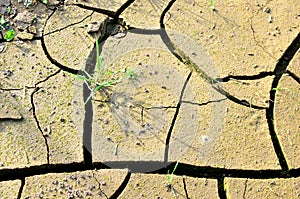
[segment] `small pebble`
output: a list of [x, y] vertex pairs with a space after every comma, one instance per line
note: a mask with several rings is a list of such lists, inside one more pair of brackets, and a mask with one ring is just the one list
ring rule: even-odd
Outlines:
[[271, 16], [268, 17], [268, 22], [271, 23], [273, 23], [273, 17]]
[[93, 176], [91, 174], [87, 174], [87, 177], [90, 178]]
[[94, 185], [90, 185], [89, 189], [92, 191], [92, 190], [96, 188], [96, 186]]
[[51, 183], [54, 185], [58, 185], [59, 182], [56, 180]]
[[272, 181], [273, 182], [268, 183], [273, 186], [276, 185], [276, 182]]
[[266, 13], [270, 13], [271, 11], [272, 10], [268, 7], [264, 7], [263, 11]]
[[203, 135], [202, 137], [202, 141], [205, 142], [209, 142], [210, 138], [209, 136]]
[[73, 180], [76, 180], [78, 178], [74, 175], [72, 175], [69, 177]]
[[99, 31], [101, 27], [101, 25], [104, 23], [102, 22], [90, 22], [92, 23], [88, 24], [87, 31], [89, 33], [94, 33]]
[[65, 186], [63, 182], [60, 183], [60, 188], [64, 188]]
[[92, 192], [88, 191], [85, 191], [85, 195], [88, 196], [92, 196], [93, 195]]
[[9, 69], [7, 71], [6, 69], [3, 73], [3, 76], [8, 77], [10, 77], [13, 73], [13, 71]]
[[16, 97], [16, 94], [15, 93], [10, 93], [11, 97], [14, 97], [12, 98]]

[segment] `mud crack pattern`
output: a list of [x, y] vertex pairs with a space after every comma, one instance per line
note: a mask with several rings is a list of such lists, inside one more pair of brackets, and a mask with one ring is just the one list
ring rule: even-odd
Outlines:
[[[208, 2], [182, 1], [139, 1], [129, 0], [125, 2], [111, 1], [92, 2], [84, 1], [69, 2], [60, 1], [43, 4], [37, 0], [27, 5], [11, 0], [0, 4], [3, 20], [11, 21], [17, 37], [10, 43], [1, 38], [0, 77], [0, 142], [0, 188], [1, 198], [218, 198], [298, 198], [300, 193], [299, 146], [300, 119], [299, 110], [300, 55], [299, 8], [290, 1], [288, 9], [283, 1], [269, 2], [265, 4], [250, 2], [215, 2], [215, 9], [211, 10]], [[92, 81], [85, 81], [97, 74], [97, 55], [102, 56], [101, 66], [109, 72], [103, 82], [113, 81], [120, 78], [114, 85], [102, 87], [95, 92]], [[111, 22], [101, 34], [87, 35], [86, 27], [103, 21], [108, 17]], [[37, 22], [28, 22], [28, 17], [33, 13]], [[98, 53], [94, 39], [99, 39]], [[133, 78], [126, 78], [130, 71]], [[170, 174], [177, 163], [174, 174]]]

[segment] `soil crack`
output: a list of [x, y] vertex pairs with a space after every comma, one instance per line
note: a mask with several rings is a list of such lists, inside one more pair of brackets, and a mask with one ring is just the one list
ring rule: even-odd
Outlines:
[[110, 199], [117, 199], [119, 197], [126, 187], [127, 186], [131, 176], [131, 172], [129, 170], [128, 172], [120, 186], [111, 196]]
[[215, 103], [220, 102], [226, 100], [226, 98], [222, 99], [216, 100], [211, 100], [206, 102], [200, 103], [188, 101], [182, 100], [182, 103], [191, 104], [192, 105], [203, 106], [207, 105], [211, 103]]
[[179, 100], [176, 107], [176, 111], [175, 112], [169, 129], [168, 132], [165, 144], [165, 151], [164, 158], [164, 162], [166, 162], [168, 161], [169, 149], [169, 145], [172, 132], [175, 125], [175, 123], [177, 119], [182, 102], [182, 97], [183, 99], [184, 92], [191, 77], [192, 73], [193, 72], [190, 72], [187, 77], [186, 81], [185, 81], [182, 89], [180, 95]]
[[298, 76], [294, 73], [288, 70], [285, 72], [291, 77], [299, 84], [300, 84], [300, 77]]
[[243, 195], [243, 199], [246, 199], [246, 194], [248, 183], [248, 179], [246, 179], [244, 185]]
[[32, 109], [33, 116], [36, 122], [38, 130], [39, 130], [44, 140], [46, 146], [47, 154], [47, 162], [49, 165], [50, 161], [49, 160], [50, 156], [50, 152], [49, 148], [48, 141], [45, 134], [44, 134], [39, 122], [39, 121], [36, 115], [36, 110], [34, 102], [34, 94], [37, 93], [40, 88], [41, 87], [36, 87], [34, 91], [31, 94], [31, 98], [30, 96], [31, 101]]
[[44, 52], [44, 53], [48, 59], [52, 64], [65, 71], [76, 75], [77, 74], [81, 71], [71, 68], [67, 67], [60, 63], [51, 56], [47, 49], [44, 38], [44, 34], [45, 28], [49, 20], [54, 14], [57, 9], [58, 8], [54, 8], [52, 12], [48, 17], [45, 22], [45, 23], [41, 32], [41, 45]]
[[270, 92], [269, 108], [267, 109], [266, 114], [267, 120], [269, 127], [270, 134], [274, 149], [278, 159], [281, 167], [284, 171], [288, 171], [289, 169], [285, 157], [275, 130], [274, 121], [274, 115], [276, 95], [276, 89], [283, 74], [285, 73], [288, 66], [290, 62], [299, 49], [300, 47], [300, 33], [298, 33], [298, 34], [282, 55], [275, 67], [274, 71], [275, 75]]
[[105, 193], [101, 188], [101, 184], [97, 178], [95, 177], [94, 172], [95, 171], [92, 171], [92, 175], [96, 182], [97, 182], [99, 191], [100, 191], [101, 197], [103, 193], [104, 196], [106, 196], [104, 197], [108, 199], [108, 197]]
[[229, 75], [225, 77], [221, 78], [217, 78], [214, 80], [221, 82], [228, 82], [232, 79], [239, 80], [254, 80], [261, 79], [266, 77], [275, 75], [275, 73], [274, 72], [266, 71], [264, 72], [260, 72], [259, 74], [251, 75]]
[[21, 183], [17, 197], [17, 199], [21, 199], [23, 190], [24, 190], [25, 182], [25, 178], [20, 179], [21, 181]]
[[[204, 79], [207, 83], [211, 84], [214, 89], [221, 94], [225, 96], [230, 100], [238, 104], [255, 109], [267, 109], [267, 107], [258, 106], [250, 103], [246, 100], [241, 100], [232, 95], [227, 91], [219, 84], [220, 82], [213, 78], [209, 76], [197, 65], [192, 61], [190, 59], [183, 51], [177, 48], [175, 44], [171, 41], [165, 29], [162, 34], [160, 34], [161, 38], [166, 45], [167, 47], [174, 56], [182, 63], [188, 68], [192, 71], [193, 71], [197, 72], [200, 77]], [[165, 27], [163, 21], [164, 21], [164, 17], [166, 13], [171, 7], [176, 0], [172, 0], [174, 1], [170, 1], [168, 5], [165, 9], [161, 15], [160, 22], [160, 26], [162, 29]], [[256, 78], [258, 77], [253, 76]]]
[[[292, 178], [296, 178], [300, 177], [300, 168], [296, 169], [292, 169], [288, 171], [265, 169], [267, 170], [254, 170], [232, 169], [221, 168], [217, 167], [205, 166], [197, 166], [189, 164], [183, 163], [179, 163], [176, 172], [176, 176], [187, 176], [197, 178], [217, 179], [223, 177], [239, 178], [258, 179], [272, 179], [277, 178], [281, 179]], [[87, 167], [81, 162], [79, 163], [53, 164], [47, 164], [32, 166], [21, 168], [6, 168], [0, 170], [0, 182], [3, 181], [14, 180], [32, 176], [36, 175], [40, 175], [52, 173], [60, 173], [82, 171], [87, 171], [91, 169]], [[165, 175], [169, 169], [172, 169], [177, 162], [168, 162], [169, 166], [165, 167], [163, 166], [167, 164], [160, 162], [150, 161], [138, 162], [134, 161], [128, 162], [108, 162], [115, 169], [121, 169], [128, 168], [133, 170], [137, 173], [150, 174], [160, 174]], [[139, 172], [137, 168], [145, 167], [150, 165], [153, 167], [156, 165], [156, 168], [162, 168], [155, 171], [144, 173], [146, 172]], [[92, 169], [96, 169], [98, 170], [105, 169], [109, 169], [104, 162], [94, 162]]]
[[54, 30], [43, 35], [43, 37], [46, 36], [53, 34], [57, 32], [59, 32], [63, 30], [73, 26], [79, 24], [83, 22], [88, 18], [92, 16], [94, 13], [93, 11], [92, 13], [84, 17], [84, 18], [77, 22], [72, 23], [64, 27]]
[[222, 199], [227, 199], [226, 192], [224, 185], [224, 177], [219, 178], [217, 179], [218, 189], [219, 198]]
[[90, 10], [94, 12], [103, 14], [108, 16], [109, 17], [114, 18], [116, 14], [116, 12], [104, 9], [93, 7], [82, 4], [76, 3], [71, 3], [66, 5], [70, 6], [71, 5], [76, 6], [80, 8], [82, 8], [86, 10]]
[[182, 178], [183, 181], [183, 185], [185, 193], [186, 199], [190, 199], [190, 197], [188, 195], [187, 186], [186, 185], [185, 178]]

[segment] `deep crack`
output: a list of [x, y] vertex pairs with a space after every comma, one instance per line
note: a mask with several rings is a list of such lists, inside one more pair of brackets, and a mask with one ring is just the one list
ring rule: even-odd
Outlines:
[[21, 181], [21, 183], [17, 197], [17, 199], [21, 199], [25, 184], [25, 178], [24, 177], [20, 179]]
[[186, 184], [184, 176], [182, 179], [183, 181], [183, 185], [185, 193], [186, 199], [190, 199], [188, 193]]
[[119, 197], [126, 187], [127, 186], [131, 176], [131, 172], [129, 170], [123, 181], [116, 191], [111, 195], [110, 199], [117, 199]]
[[221, 177], [217, 179], [218, 189], [218, 194], [220, 199], [227, 199], [226, 192], [224, 185], [224, 177]]
[[[214, 89], [225, 96], [230, 100], [238, 104], [256, 109], [266, 109], [266, 115], [273, 145], [277, 156], [281, 166], [282, 170], [252, 170], [230, 169], [206, 166], [198, 166], [180, 163], [176, 171], [176, 175], [180, 176], [188, 176], [192, 177], [217, 179], [218, 183], [218, 194], [221, 199], [227, 198], [224, 182], [224, 177], [236, 178], [264, 179], [300, 177], [300, 168], [296, 169], [289, 169], [277, 136], [274, 125], [274, 111], [275, 105], [276, 89], [283, 74], [286, 73], [300, 84], [300, 77], [286, 69], [292, 59], [299, 48], [300, 44], [300, 32], [284, 53], [276, 65], [274, 72], [261, 72], [257, 74], [249, 76], [244, 75], [238, 76], [229, 75], [228, 77], [213, 79], [208, 76], [182, 52], [174, 46], [167, 36], [164, 40], [170, 51], [185, 65], [190, 69], [194, 70], [204, 79], [212, 85]], [[35, 84], [35, 89], [31, 94], [31, 102], [33, 114], [36, 124], [44, 139], [47, 150], [47, 164], [22, 168], [16, 168], [12, 169], [8, 168], [0, 170], [0, 181], [21, 179], [21, 184], [17, 198], [21, 198], [25, 183], [25, 178], [31, 176], [52, 173], [59, 173], [81, 171], [89, 170], [93, 168], [98, 169], [108, 169], [102, 162], [92, 162], [91, 150], [91, 133], [92, 129], [86, 129], [90, 134], [85, 134], [86, 138], [88, 142], [84, 157], [84, 162], [79, 163], [59, 164], [49, 164], [49, 148], [46, 137], [44, 135], [35, 112], [34, 95], [40, 88], [36, 87], [41, 83], [46, 81], [63, 70], [77, 75], [81, 71], [64, 66], [50, 56], [45, 44], [44, 37], [55, 32], [68, 28], [76, 23], [67, 26], [59, 30], [44, 34], [44, 30], [48, 21], [55, 12], [57, 8], [56, 6], [47, 19], [42, 31], [42, 37], [35, 37], [31, 40], [36, 40], [40, 39], [43, 50], [50, 62], [61, 69]], [[263, 107], [254, 105], [245, 100], [241, 100], [232, 95], [223, 88], [218, 85], [216, 81], [227, 82], [232, 79], [245, 80], [253, 80], [275, 75], [270, 92], [270, 102], [269, 107]], [[202, 106], [219, 100], [200, 103], [191, 102], [182, 100], [183, 93], [190, 77], [190, 73], [182, 89], [179, 101], [176, 107], [151, 107], [147, 109], [158, 108], [177, 108], [173, 118], [166, 141], [165, 162], [168, 160], [168, 147], [174, 125], [182, 103], [188, 103], [194, 105]], [[148, 173], [157, 174], [166, 174], [168, 170], [174, 167], [175, 162], [169, 162], [170, 165], [166, 167], [161, 162], [149, 161], [151, 162], [141, 161], [137, 162], [133, 161], [126, 162], [113, 162], [120, 168], [127, 168], [136, 171], [134, 168], [140, 168], [146, 165], [163, 165], [160, 170]], [[94, 8], [79, 4], [69, 4], [104, 14], [115, 19], [119, 18], [120, 14], [132, 4], [135, 0], [128, 0], [115, 12], [98, 8]], [[131, 176], [129, 171], [121, 185], [110, 198], [117, 198], [127, 186]], [[171, 0], [161, 14], [160, 21], [161, 28], [165, 27], [163, 22], [165, 15], [177, 0]], [[256, 44], [272, 57], [256, 39], [254, 30], [252, 26], [252, 21], [250, 21], [250, 25]], [[2, 91], [21, 90], [24, 88], [0, 88]], [[189, 198], [186, 186], [185, 178], [183, 177], [183, 184], [186, 197]], [[243, 198], [246, 198], [247, 183], [247, 179], [244, 186]], [[92, 102], [86, 106], [86, 110], [92, 110]], [[114, 165], [110, 161], [108, 165]], [[99, 185], [98, 180], [93, 176]], [[84, 90], [84, 94], [89, 94]], [[82, 21], [89, 17], [88, 15]], [[92, 118], [87, 118], [92, 121]], [[107, 197], [100, 189], [101, 192]]]
[[[183, 163], [179, 163], [176, 172], [176, 176], [187, 176], [197, 178], [217, 179], [223, 177], [237, 178], [260, 179], [270, 179], [277, 178], [281, 179], [292, 178], [300, 178], [300, 168], [296, 169], [291, 169], [287, 171], [267, 169], [263, 170], [253, 170], [231, 169], [207, 166], [197, 166], [189, 164]], [[0, 182], [4, 181], [20, 179], [27, 177], [52, 173], [63, 173], [67, 172], [88, 171], [92, 169], [87, 167], [82, 162], [77, 163], [55, 164], [45, 164], [20, 168], [5, 168], [0, 170]], [[110, 169], [107, 165], [111, 165], [115, 169], [128, 169], [134, 171], [135, 173], [154, 174], [160, 174], [165, 175], [167, 171], [173, 169], [176, 163], [177, 162], [168, 162], [167, 167], [164, 166], [167, 165], [163, 162], [147, 161], [138, 161], [140, 162], [132, 161], [129, 162], [123, 161], [121, 162], [93, 162], [93, 169], [101, 170], [102, 169]], [[154, 168], [158, 168], [159, 164], [161, 169], [155, 171], [144, 173], [146, 172], [137, 172], [138, 168], [149, 166], [149, 165]]]
[[225, 77], [221, 78], [216, 78], [216, 81], [223, 82], [228, 82], [232, 79], [239, 80], [255, 80], [275, 75], [275, 73], [273, 72], [260, 72], [259, 74], [251, 75], [229, 75]]
[[70, 3], [72, 4], [67, 4], [69, 5], [67, 6], [72, 5], [82, 8], [86, 10], [90, 10], [94, 12], [103, 14], [108, 16], [109, 17], [113, 18], [116, 14], [115, 12], [109, 10], [98, 8], [92, 7], [87, 5], [76, 3]]
[[282, 55], [275, 67], [274, 71], [275, 75], [271, 88], [270, 93], [269, 107], [266, 111], [267, 122], [268, 122], [270, 134], [274, 149], [278, 159], [281, 167], [283, 171], [288, 171], [289, 169], [281, 146], [275, 129], [274, 122], [275, 101], [276, 95], [276, 89], [283, 74], [285, 73], [288, 66], [290, 62], [300, 47], [300, 33], [298, 33], [298, 34]]
[[300, 84], [300, 77], [298, 76], [294, 73], [288, 70], [285, 72], [291, 77], [299, 84]]

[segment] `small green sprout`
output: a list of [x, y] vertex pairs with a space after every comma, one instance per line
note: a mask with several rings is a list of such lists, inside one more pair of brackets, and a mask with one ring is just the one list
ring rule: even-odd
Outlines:
[[174, 167], [172, 172], [170, 175], [170, 170], [167, 171], [167, 178], [168, 176], [167, 183], [167, 189], [168, 187], [167, 192], [168, 192], [172, 191], [175, 197], [176, 196], [177, 196], [175, 191], [174, 188], [171, 183], [173, 178], [173, 175], [176, 170], [178, 166], [178, 162], [179, 164], [178, 160]]
[[7, 31], [4, 37], [4, 38], [6, 41], [10, 41], [14, 39], [15, 33], [13, 29], [12, 29], [8, 31]]
[[11, 6], [8, 6], [7, 9], [7, 14], [10, 15], [11, 10]]
[[175, 171], [177, 168], [179, 162], [177, 162], [171, 174], [170, 175], [170, 170], [167, 171], [168, 181], [168, 186], [171, 186], [171, 182], [173, 178], [173, 175]]
[[[95, 71], [93, 75], [91, 75], [87, 72], [84, 70], [82, 71], [86, 74], [82, 75], [75, 75], [75, 78], [82, 80], [83, 80], [86, 85], [87, 85], [91, 92], [90, 96], [86, 99], [85, 104], [87, 103], [96, 92], [104, 88], [104, 87], [108, 87], [116, 84], [122, 80], [122, 79], [119, 74], [123, 74], [126, 78], [131, 79], [137, 78], [134, 72], [127, 67], [124, 69], [116, 71], [107, 70], [106, 68], [102, 67], [101, 67], [103, 60], [103, 59], [100, 55], [99, 48], [99, 44], [97, 39], [96, 41], [96, 56], [97, 58], [96, 62]], [[114, 75], [114, 78], [111, 76]]]
[[49, 3], [49, 1], [47, 0], [42, 0], [42, 3], [46, 5], [50, 4]]
[[214, 0], [210, 0], [210, 7], [212, 11], [215, 11]]

